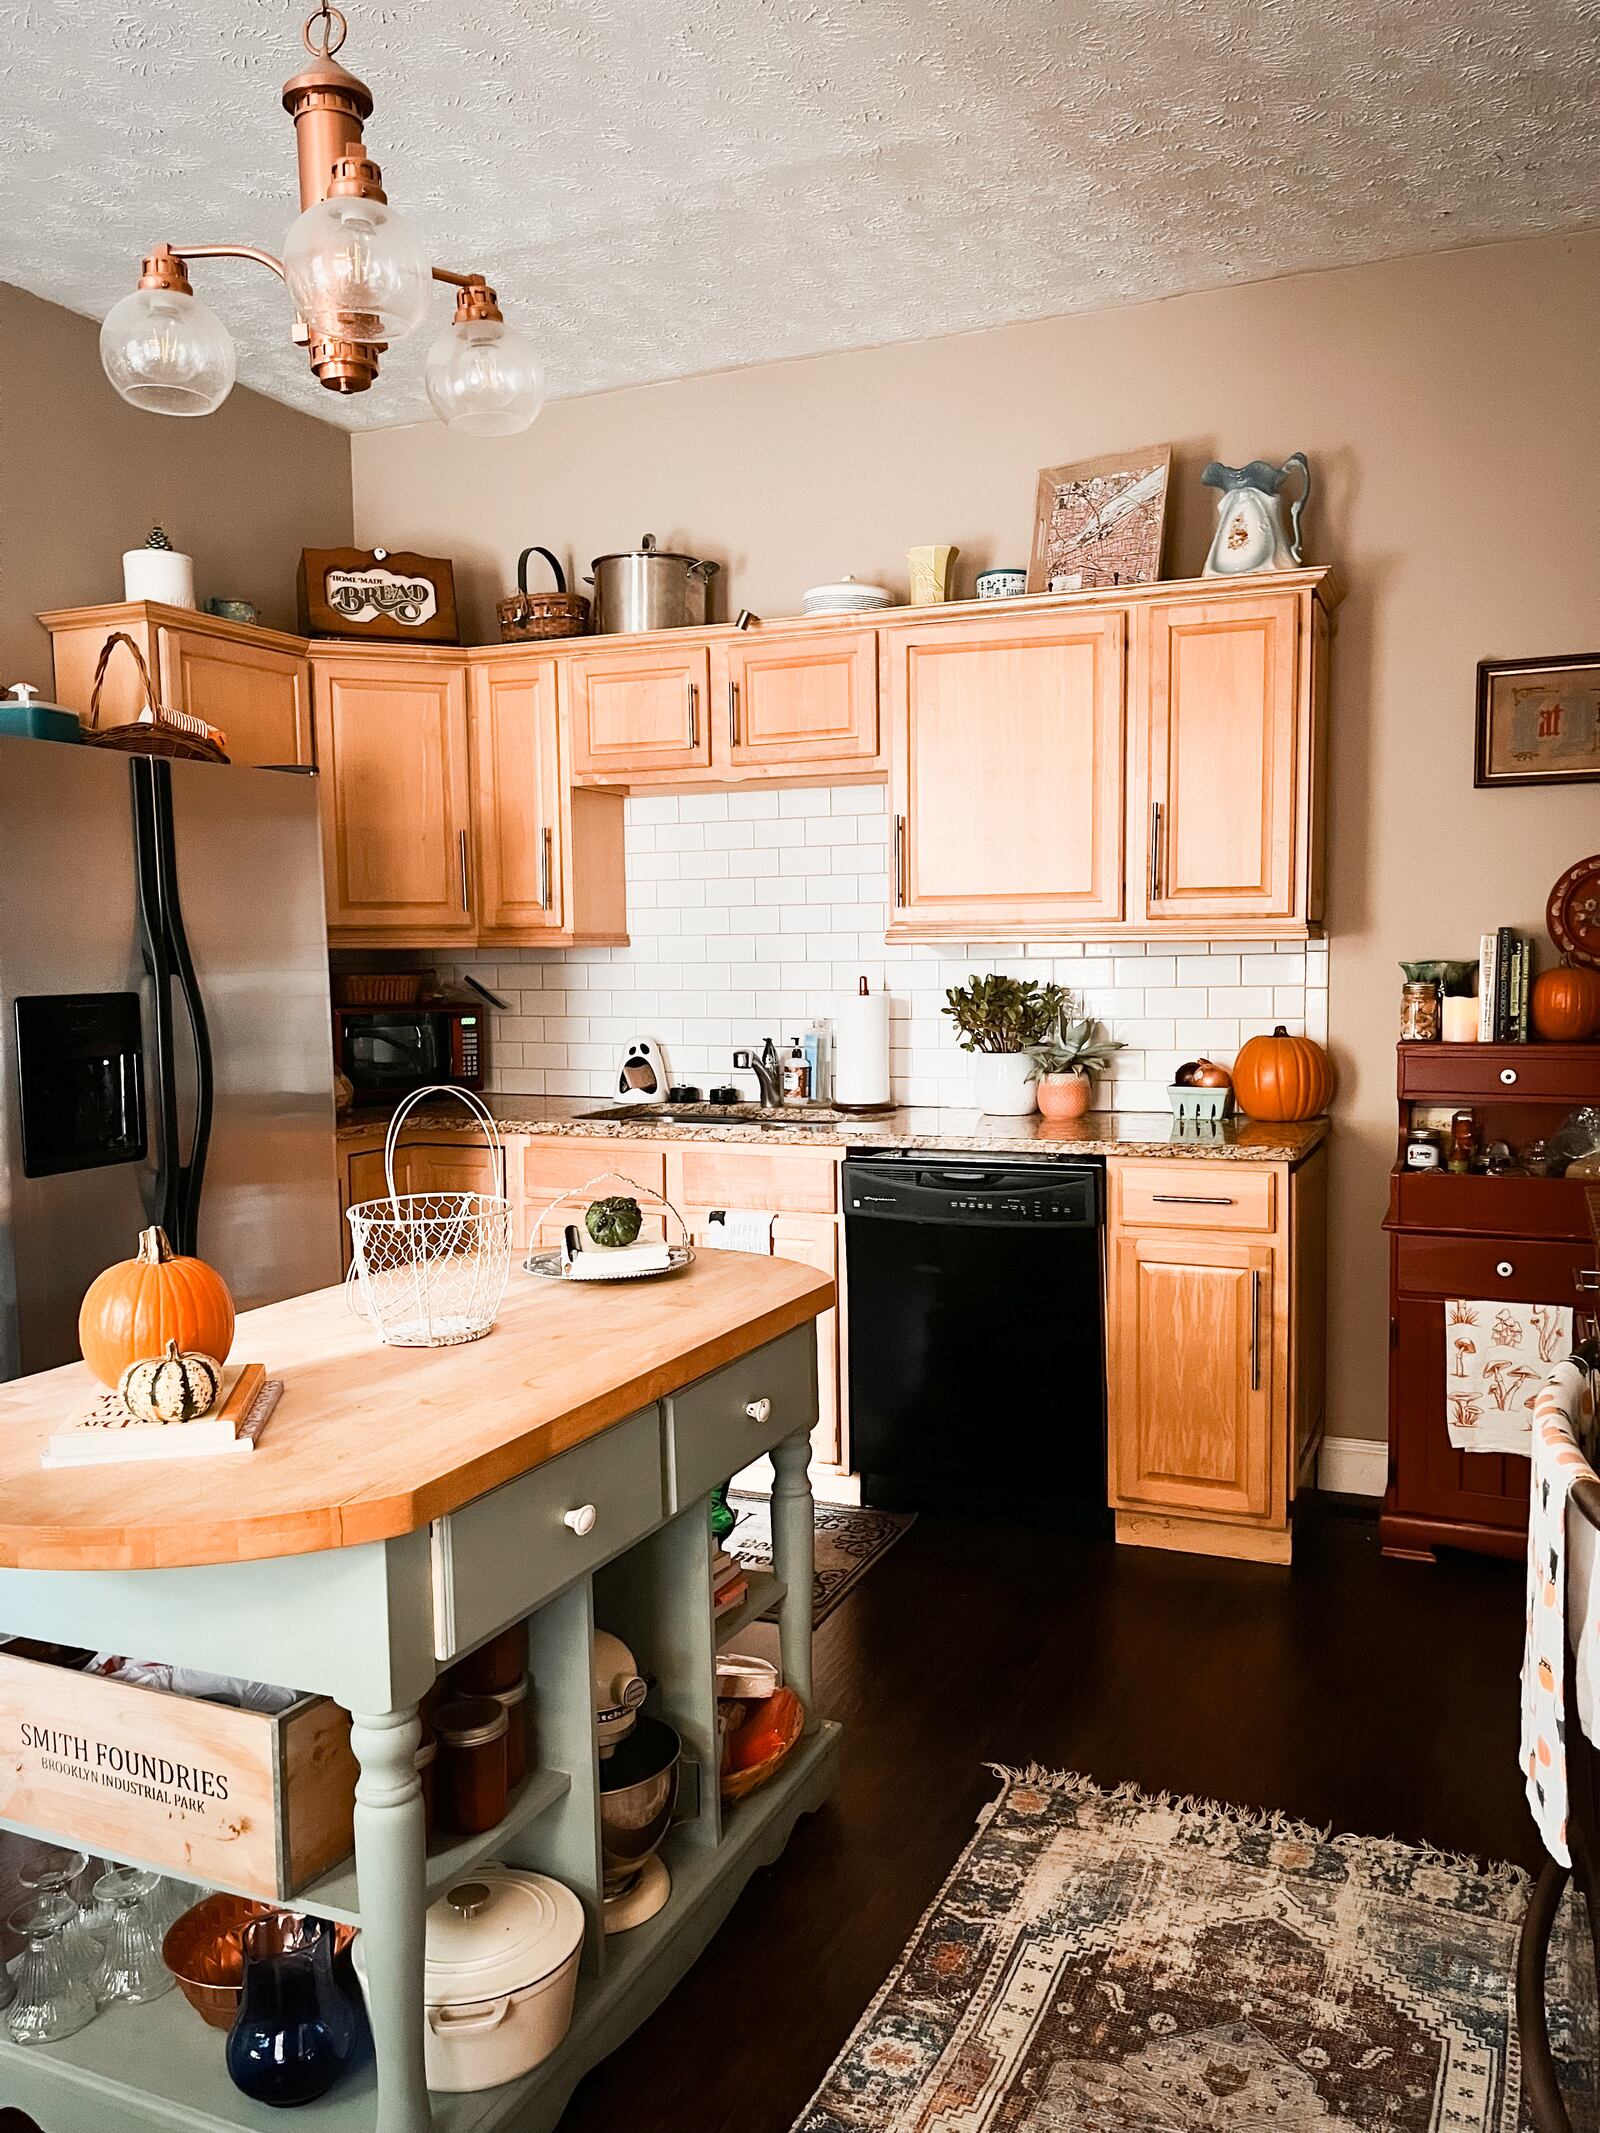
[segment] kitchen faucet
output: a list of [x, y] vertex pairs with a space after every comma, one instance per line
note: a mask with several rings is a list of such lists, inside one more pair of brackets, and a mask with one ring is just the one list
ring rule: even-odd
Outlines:
[[751, 1047], [734, 1051], [733, 1062], [735, 1070], [753, 1072], [759, 1084], [761, 1105], [765, 1108], [781, 1108], [783, 1101], [783, 1070], [774, 1038], [767, 1036], [758, 1052]]

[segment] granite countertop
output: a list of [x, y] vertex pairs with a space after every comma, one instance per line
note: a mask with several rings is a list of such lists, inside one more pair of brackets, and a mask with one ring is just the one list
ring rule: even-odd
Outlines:
[[[585, 1118], [582, 1113], [602, 1107], [603, 1099], [490, 1096], [486, 1099], [502, 1134], [653, 1141], [714, 1141], [782, 1147], [914, 1149], [992, 1154], [1073, 1153], [1087, 1155], [1244, 1161], [1303, 1161], [1328, 1136], [1329, 1119], [1280, 1124], [1230, 1119], [1218, 1129], [1178, 1126], [1168, 1113], [1091, 1112], [1081, 1119], [1053, 1122], [1040, 1117], [1006, 1118], [963, 1109], [899, 1107], [878, 1115], [816, 1125], [763, 1126], [754, 1106], [739, 1106], [729, 1118], [710, 1121], [668, 1120], [642, 1110], [637, 1119]], [[477, 1133], [462, 1108], [443, 1106], [412, 1112], [406, 1131]], [[356, 1115], [338, 1128], [341, 1142], [382, 1134], [388, 1114], [374, 1111]]]

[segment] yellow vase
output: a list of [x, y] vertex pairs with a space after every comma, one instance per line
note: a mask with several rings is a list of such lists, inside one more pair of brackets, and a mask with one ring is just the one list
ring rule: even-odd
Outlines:
[[923, 545], [907, 550], [907, 562], [910, 580], [909, 597], [911, 606], [919, 606], [943, 603], [949, 598], [949, 577], [952, 563], [959, 551], [956, 547], [947, 545]]

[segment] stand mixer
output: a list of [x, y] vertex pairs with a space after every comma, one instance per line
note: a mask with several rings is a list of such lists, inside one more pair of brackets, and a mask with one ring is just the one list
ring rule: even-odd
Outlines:
[[648, 1689], [629, 1648], [610, 1632], [595, 1630], [592, 1651], [592, 1683], [599, 1758], [604, 1928], [607, 1935], [628, 1930], [659, 1914], [671, 1894], [670, 1874], [657, 1852], [670, 1824], [675, 1801], [682, 1741], [670, 1725], [641, 1711]]

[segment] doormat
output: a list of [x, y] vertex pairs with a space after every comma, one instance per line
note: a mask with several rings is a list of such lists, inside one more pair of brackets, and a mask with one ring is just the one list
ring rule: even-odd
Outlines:
[[[914, 1523], [915, 1514], [816, 1503], [814, 1507], [815, 1543], [813, 1591], [813, 1625], [819, 1625]], [[725, 1546], [753, 1568], [772, 1569], [771, 1502], [766, 1498], [733, 1493], [728, 1499], [739, 1520]]]
[[[1331, 2133], [1340, 2124], [1380, 2133], [1515, 2133], [1522, 2119], [1514, 1995], [1516, 1936], [1530, 1888], [1525, 1874], [1395, 1842], [1322, 1833], [1284, 1818], [1123, 1788], [1107, 1792], [1075, 1774], [1001, 1771], [1002, 1791], [794, 2132], [801, 2133], [1251, 2133]], [[1594, 2123], [1594, 1985], [1585, 1932], [1571, 1928], [1569, 1905], [1551, 1949], [1548, 1990], [1551, 2043], [1575, 2125]]]

